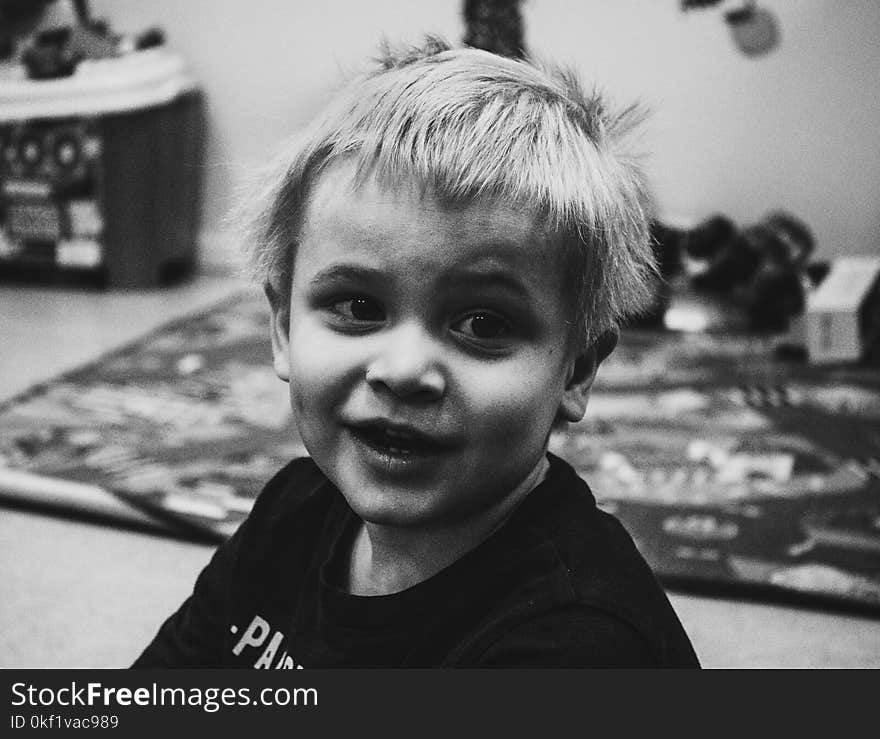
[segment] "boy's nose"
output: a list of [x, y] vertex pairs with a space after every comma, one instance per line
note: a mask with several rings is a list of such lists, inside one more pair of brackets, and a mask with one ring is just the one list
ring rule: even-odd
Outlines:
[[366, 380], [374, 389], [383, 386], [399, 397], [418, 398], [424, 400], [438, 399], [445, 393], [446, 381], [437, 361], [437, 348], [434, 340], [418, 327], [410, 325], [400, 327], [386, 333], [380, 351], [376, 353], [368, 365], [366, 373]]

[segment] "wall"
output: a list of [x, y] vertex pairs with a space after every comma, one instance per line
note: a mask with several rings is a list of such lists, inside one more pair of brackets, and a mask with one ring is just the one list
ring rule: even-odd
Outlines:
[[[729, 0], [723, 7], [682, 13], [677, 0], [525, 0], [526, 39], [531, 51], [571, 65], [621, 103], [640, 98], [654, 111], [643, 137], [650, 173], [664, 214], [696, 220], [720, 210], [745, 225], [772, 208], [784, 208], [803, 218], [815, 231], [820, 255], [880, 251], [880, 43], [880, 2], [873, 0], [762, 0], [780, 19], [783, 45], [770, 56], [750, 60], [735, 50], [721, 13], [740, 4], [740, 0]], [[210, 120], [205, 227], [211, 231], [231, 204], [241, 171], [261, 162], [289, 131], [309, 118], [344, 73], [350, 72], [373, 53], [380, 38], [411, 40], [431, 31], [458, 43], [463, 33], [459, 0], [322, 0], [254, 0], [244, 3], [227, 0], [91, 0], [92, 13], [108, 18], [116, 30], [136, 31], [161, 24], [171, 45], [187, 58], [208, 96]]]
[[526, 6], [530, 48], [572, 60], [579, 70], [622, 98], [640, 97], [655, 111], [644, 142], [651, 156], [650, 170], [665, 212], [700, 218], [719, 209], [745, 224], [758, 219], [769, 209], [782, 207], [803, 218], [814, 230], [822, 254], [880, 252], [880, 16], [878, 0], [762, 0], [760, 4], [775, 12], [781, 24], [781, 45], [773, 54], [751, 59], [736, 51], [721, 10], [743, 4], [737, 0], [719, 8], [680, 13], [678, 0], [596, 0], [574, 3], [567, 0], [529, 0]]

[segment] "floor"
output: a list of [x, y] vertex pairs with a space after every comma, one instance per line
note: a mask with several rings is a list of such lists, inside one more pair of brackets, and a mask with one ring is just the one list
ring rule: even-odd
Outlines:
[[[162, 621], [189, 593], [195, 576], [211, 555], [211, 547], [82, 520], [0, 505], [0, 667], [124, 667], [134, 659]], [[217, 271], [205, 272], [182, 286], [144, 291], [113, 292], [0, 285], [0, 401], [40, 381], [77, 366], [181, 314], [205, 306], [234, 291], [248, 288], [240, 279]], [[706, 668], [767, 668], [880, 667], [880, 619], [802, 608], [794, 608], [670, 591], [670, 597]]]

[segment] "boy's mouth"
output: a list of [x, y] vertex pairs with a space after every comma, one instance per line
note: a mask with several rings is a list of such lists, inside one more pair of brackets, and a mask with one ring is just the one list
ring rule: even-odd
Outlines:
[[349, 426], [351, 432], [356, 439], [367, 446], [384, 455], [400, 458], [406, 458], [436, 454], [449, 450], [450, 444], [412, 428], [392, 425], [380, 422], [357, 424]]

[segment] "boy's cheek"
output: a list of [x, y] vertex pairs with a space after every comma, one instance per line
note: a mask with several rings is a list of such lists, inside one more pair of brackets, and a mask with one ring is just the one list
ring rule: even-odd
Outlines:
[[346, 363], [333, 355], [315, 351], [315, 347], [310, 345], [310, 349], [299, 354], [294, 349], [291, 353], [290, 384], [290, 395], [293, 409], [299, 413], [332, 410], [333, 404], [341, 404], [362, 373], [350, 363]]
[[532, 431], [540, 435], [545, 426], [549, 428], [558, 413], [559, 395], [551, 385], [520, 376], [517, 383], [508, 378], [497, 377], [484, 383], [475, 384], [470, 387], [468, 407], [472, 422], [482, 426], [487, 435], [505, 439], [525, 433], [530, 436]]
[[500, 363], [494, 366], [490, 365], [479, 372], [471, 373], [462, 383], [463, 390], [477, 403], [484, 402], [491, 407], [504, 408], [509, 413], [521, 412], [527, 414], [534, 411], [534, 406], [552, 402], [553, 398], [560, 394], [564, 386], [564, 373], [555, 367], [550, 367], [545, 364], [525, 361], [519, 362]]

